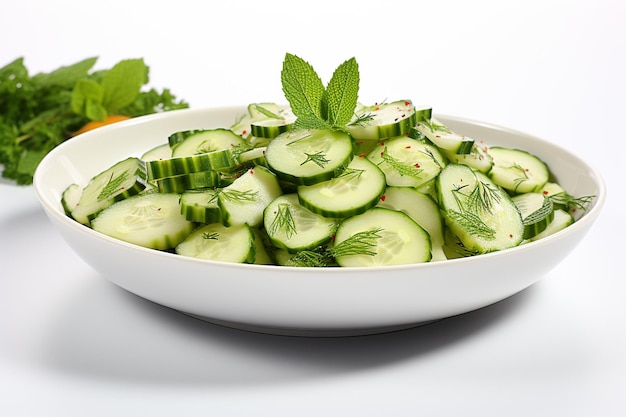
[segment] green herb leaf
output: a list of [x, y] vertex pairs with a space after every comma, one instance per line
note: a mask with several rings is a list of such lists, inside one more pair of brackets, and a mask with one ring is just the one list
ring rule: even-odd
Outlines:
[[86, 116], [89, 120], [103, 120], [107, 115], [107, 111], [102, 105], [104, 97], [104, 90], [99, 83], [91, 79], [81, 79], [76, 84], [72, 92], [72, 96], [71, 101], [72, 109], [75, 113]]
[[19, 185], [32, 185], [32, 177], [41, 159], [53, 148], [67, 139], [89, 120], [102, 120], [113, 111], [131, 117], [188, 107], [187, 103], [178, 99], [167, 89], [160, 93], [153, 89], [140, 93], [141, 86], [148, 82], [148, 68], [141, 59], [123, 61], [111, 69], [90, 72], [98, 58], [89, 58], [71, 65], [61, 67], [51, 72], [31, 76], [21, 57], [0, 68], [0, 169], [2, 177], [13, 180]]
[[327, 110], [327, 119], [332, 126], [344, 126], [350, 122], [353, 117], [357, 103], [359, 86], [359, 74], [358, 65], [355, 58], [351, 58], [340, 65], [335, 71], [326, 89], [324, 100]]
[[297, 118], [294, 124], [294, 128], [307, 129], [343, 129], [353, 118], [358, 99], [359, 79], [358, 64], [354, 58], [347, 60], [336, 69], [326, 89], [320, 78], [312, 66], [301, 58], [295, 55], [287, 53], [284, 60], [281, 75], [283, 91], [289, 103], [294, 114]]
[[289, 102], [292, 110], [298, 119], [314, 121], [315, 120], [324, 120], [322, 112], [322, 102], [325, 90], [321, 80], [311, 65], [307, 62], [295, 55], [287, 53], [284, 60], [281, 75], [282, 87], [286, 98]]
[[102, 85], [104, 92], [104, 98], [102, 103], [110, 115], [111, 114], [132, 103], [138, 95], [142, 86], [148, 81], [148, 70], [144, 63], [143, 59], [132, 59], [130, 60], [124, 60], [118, 63], [105, 74], [102, 79]]

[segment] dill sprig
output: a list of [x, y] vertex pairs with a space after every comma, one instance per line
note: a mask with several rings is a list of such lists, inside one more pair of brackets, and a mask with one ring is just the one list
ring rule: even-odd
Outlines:
[[590, 204], [596, 196], [594, 195], [590, 195], [578, 197], [574, 197], [565, 191], [563, 191], [556, 194], [549, 196], [553, 203], [564, 206], [568, 212], [574, 211], [579, 209], [585, 211], [587, 211]]
[[128, 178], [129, 174], [127, 171], [122, 171], [118, 176], [114, 177], [114, 173], [111, 173], [111, 176], [107, 183], [103, 188], [99, 194], [97, 198], [98, 201], [102, 201], [109, 198], [120, 189], [122, 185]]
[[255, 201], [258, 195], [258, 192], [253, 190], [245, 190], [245, 191], [233, 189], [223, 189], [221, 192], [221, 196], [226, 199], [233, 202], [250, 202]]
[[270, 225], [270, 229], [271, 234], [276, 234], [277, 230], [282, 230], [288, 239], [292, 237], [296, 233], [297, 233], [295, 221], [294, 221], [290, 204], [278, 204], [278, 210], [276, 216], [273, 220]]
[[374, 256], [377, 254], [376, 250], [378, 239], [382, 238], [381, 232], [384, 228], [377, 228], [368, 231], [360, 232], [355, 234], [331, 248], [329, 248], [329, 251], [333, 257], [337, 257], [353, 255], [365, 255]]
[[327, 159], [325, 154], [321, 151], [318, 152], [313, 154], [305, 153], [307, 157], [305, 161], [304, 161], [299, 165], [303, 165], [309, 162], [312, 162], [319, 166], [320, 168], [324, 168], [325, 164], [326, 164], [331, 161]]
[[382, 160], [395, 170], [402, 176], [407, 176], [415, 178], [420, 178], [423, 171], [423, 169], [415, 167], [414, 165], [410, 165], [403, 163], [389, 154], [386, 146], [381, 155]]

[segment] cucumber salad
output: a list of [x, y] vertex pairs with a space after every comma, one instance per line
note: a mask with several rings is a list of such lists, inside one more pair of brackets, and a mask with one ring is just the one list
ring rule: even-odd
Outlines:
[[295, 55], [286, 54], [280, 78], [288, 105], [266, 102], [249, 103], [246, 113], [232, 124], [212, 129], [164, 132], [164, 142], [139, 157], [129, 156], [93, 177], [85, 186], [70, 183], [60, 198], [65, 214], [89, 228], [122, 241], [183, 256], [226, 262], [307, 267], [365, 267], [433, 262], [488, 253], [523, 245], [557, 232], [574, 223], [573, 211], [586, 209], [595, 196], [572, 196], [552, 177], [548, 165], [537, 156], [523, 150], [485, 144], [452, 129], [434, 115], [430, 106], [416, 106], [410, 98], [371, 105], [358, 102], [359, 72], [354, 57], [339, 66], [326, 86], [309, 64]]

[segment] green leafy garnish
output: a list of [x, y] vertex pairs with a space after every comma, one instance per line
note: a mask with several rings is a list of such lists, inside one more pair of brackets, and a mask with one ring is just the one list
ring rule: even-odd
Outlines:
[[301, 58], [295, 55], [287, 53], [284, 60], [281, 75], [282, 89], [296, 118], [294, 128], [309, 129], [337, 129], [342, 130], [352, 120], [358, 99], [359, 79], [358, 65], [354, 57], [345, 61], [336, 69], [326, 87], [312, 66]]
[[188, 107], [187, 103], [180, 101], [166, 89], [160, 92], [153, 89], [141, 91], [142, 87], [149, 82], [149, 68], [142, 59], [129, 59], [121, 61], [108, 70], [92, 71], [98, 58], [92, 57], [67, 66], [63, 66], [51, 72], [30, 75], [21, 57], [0, 68], [0, 167], [3, 177], [14, 181], [19, 185], [29, 185], [40, 161], [50, 150], [70, 137], [89, 121], [101, 121], [112, 115], [131, 117]]

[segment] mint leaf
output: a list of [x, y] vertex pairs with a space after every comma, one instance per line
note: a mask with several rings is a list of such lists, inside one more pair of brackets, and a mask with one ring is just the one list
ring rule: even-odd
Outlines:
[[[321, 80], [311, 65], [307, 62], [295, 55], [287, 53], [284, 60], [281, 75], [282, 86], [285, 96], [289, 103], [294, 114], [298, 119], [307, 120], [324, 120], [322, 100], [325, 93], [325, 89]], [[298, 126], [303, 123], [296, 120], [295, 125]]]
[[297, 118], [294, 124], [294, 128], [309, 129], [343, 129], [352, 120], [357, 103], [359, 84], [359, 76], [358, 65], [355, 58], [351, 58], [340, 65], [335, 71], [326, 89], [321, 80], [311, 65], [297, 56], [287, 53], [284, 60], [281, 78], [284, 93], [291, 106], [291, 110]]
[[33, 81], [38, 83], [38, 87], [42, 88], [50, 86], [59, 86], [65, 88], [72, 88], [78, 80], [87, 77], [90, 70], [95, 64], [97, 60], [97, 56], [92, 58], [89, 58], [68, 66], [63, 66], [49, 73], [40, 73], [34, 76], [33, 77]]
[[[102, 120], [107, 116], [106, 111], [102, 105], [104, 97], [104, 90], [100, 84], [93, 80], [89, 79], [82, 79], [77, 82], [72, 91], [71, 104], [72, 110], [77, 114], [82, 115], [92, 120]], [[99, 105], [104, 111], [104, 116], [100, 110], [96, 112], [95, 108]]]
[[357, 104], [359, 84], [359, 74], [358, 65], [355, 58], [351, 58], [343, 63], [335, 70], [331, 79], [326, 89], [326, 93], [324, 100], [327, 111], [326, 118], [332, 126], [340, 127], [344, 126], [350, 122], [353, 116]]
[[106, 110], [111, 114], [133, 103], [139, 94], [141, 88], [148, 80], [148, 69], [144, 63], [143, 59], [131, 59], [121, 61], [104, 74], [101, 84], [104, 91], [104, 98], [102, 103]]

